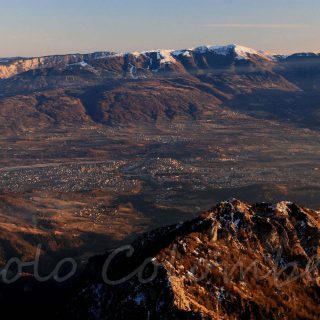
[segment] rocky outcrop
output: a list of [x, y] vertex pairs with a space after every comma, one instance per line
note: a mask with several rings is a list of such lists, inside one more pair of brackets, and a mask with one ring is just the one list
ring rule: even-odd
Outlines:
[[81, 283], [71, 302], [67, 306], [68, 312], [61, 313], [79, 319], [318, 319], [320, 313], [319, 302], [320, 295], [319, 270], [320, 219], [318, 212], [302, 208], [292, 203], [284, 202], [272, 205], [266, 203], [251, 205], [235, 200], [230, 200], [219, 204], [211, 210], [192, 221], [156, 230], [135, 241], [132, 245], [91, 259]]
[[78, 54], [58, 55], [46, 56], [42, 57], [22, 58], [14, 58], [0, 59], [0, 79], [9, 78], [22, 73], [27, 72], [31, 70], [41, 69], [56, 68], [64, 68], [69, 65], [78, 64], [86, 60], [93, 60], [105, 57], [113, 53], [105, 52], [98, 52], [100, 53], [84, 54]]

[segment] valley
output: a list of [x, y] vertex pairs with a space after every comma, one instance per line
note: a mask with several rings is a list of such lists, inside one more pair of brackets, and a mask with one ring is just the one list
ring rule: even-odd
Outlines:
[[313, 209], [320, 209], [319, 157], [320, 152], [318, 72], [320, 56], [316, 54], [271, 55], [257, 50], [236, 45], [223, 46], [203, 46], [190, 49], [119, 53], [107, 52], [28, 58], [10, 58], [0, 60], [0, 259], [1, 266], [11, 257], [17, 257], [25, 261], [33, 260], [38, 244], [42, 244], [43, 269], [47, 270], [61, 258], [71, 256], [85, 264], [88, 257], [130, 242], [143, 232], [191, 218], [220, 201], [234, 197], [251, 202], [290, 200]]
[[319, 195], [320, 191], [318, 160], [320, 155], [320, 134], [316, 131], [301, 129], [267, 120], [254, 120], [249, 116], [237, 116], [237, 123], [228, 113], [213, 121], [174, 123], [165, 126], [132, 128], [109, 128], [102, 125], [66, 128], [48, 132], [27, 132], [0, 139], [1, 156], [0, 183], [0, 225], [3, 241], [10, 239], [10, 247], [2, 247], [2, 264], [11, 256], [17, 256], [27, 261], [33, 258], [38, 244], [43, 243], [44, 266], [56, 263], [56, 259], [69, 255], [85, 262], [87, 257], [118, 246], [132, 240], [138, 235], [157, 227], [179, 222], [194, 217], [198, 212], [206, 210], [216, 202], [235, 197], [251, 202], [291, 200], [315, 209], [320, 209]]

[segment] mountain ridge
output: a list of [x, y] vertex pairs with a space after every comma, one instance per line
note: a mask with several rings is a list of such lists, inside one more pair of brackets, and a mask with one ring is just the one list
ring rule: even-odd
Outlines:
[[287, 56], [277, 56], [237, 45], [227, 46], [205, 46], [179, 50], [165, 50], [123, 53], [104, 52], [88, 54], [50, 56], [28, 60], [14, 60], [0, 64], [0, 131], [8, 133], [26, 131], [35, 128], [61, 127], [67, 123], [71, 126], [86, 125], [126, 125], [167, 123], [217, 119], [226, 112], [231, 114], [235, 111], [252, 117], [290, 122], [308, 128], [317, 128], [320, 121], [318, 100], [320, 96], [320, 55], [304, 53]]
[[248, 59], [252, 56], [256, 56], [271, 62], [280, 62], [295, 57], [320, 57], [319, 53], [300, 52], [287, 55], [279, 54], [273, 54], [236, 44], [231, 44], [222, 46], [212, 45], [199, 46], [188, 49], [177, 49], [173, 50], [163, 49], [157, 49], [138, 52], [138, 51], [121, 52], [103, 51], [81, 54], [83, 53], [49, 55], [34, 57], [12, 57], [0, 58], [0, 79], [5, 79], [21, 73], [39, 68], [48, 68], [54, 66], [65, 66], [79, 63], [84, 65], [93, 60], [112, 58], [122, 58], [132, 56], [137, 58], [143, 56], [149, 57], [157, 54], [157, 59], [162, 63], [174, 63], [179, 61], [175, 60], [180, 56], [186, 58], [190, 57], [190, 54], [197, 53], [203, 54], [209, 52], [211, 52], [219, 56], [224, 56], [232, 54], [235, 54], [237, 59]]
[[[24, 314], [31, 314], [38, 320], [45, 314], [50, 318], [69, 319], [176, 319], [301, 319], [318, 319], [319, 311], [319, 281], [320, 219], [319, 212], [285, 201], [274, 204], [264, 202], [252, 204], [233, 199], [219, 203], [192, 220], [156, 229], [144, 234], [128, 245], [91, 258], [82, 274], [71, 282], [59, 287], [49, 284], [40, 286], [25, 278], [29, 291], [24, 291], [22, 286], [17, 286], [1, 299], [10, 301], [11, 294], [15, 297], [15, 304], [33, 296], [38, 297], [25, 306]], [[47, 297], [40, 292], [51, 288]], [[34, 308], [41, 297], [43, 304]], [[48, 315], [47, 310], [55, 310]], [[22, 310], [11, 309], [18, 313]]]
[[[319, 212], [300, 207], [292, 202], [284, 201], [273, 205], [265, 203], [251, 205], [234, 199], [219, 203], [210, 210], [194, 220], [163, 228], [150, 232], [134, 242], [130, 250], [131, 255], [127, 255], [128, 248], [91, 259], [87, 269], [87, 278], [90, 283], [78, 295], [73, 310], [77, 316], [94, 314], [98, 315], [98, 319], [106, 319], [111, 316], [115, 319], [121, 319], [131, 314], [132, 319], [139, 319], [147, 317], [151, 319], [233, 319], [237, 318], [282, 319], [316, 319], [320, 311], [317, 302], [319, 302], [319, 284], [317, 280], [319, 273], [319, 266], [317, 260], [320, 248]], [[121, 279], [141, 264], [145, 267], [143, 279], [152, 279], [144, 282], [135, 276], [120, 284], [112, 284], [116, 280]], [[102, 270], [103, 280], [106, 270], [110, 283], [106, 285], [97, 275], [97, 270]], [[108, 264], [109, 268], [104, 270], [100, 264], [112, 255], [114, 263]], [[153, 277], [155, 269], [158, 275]]]

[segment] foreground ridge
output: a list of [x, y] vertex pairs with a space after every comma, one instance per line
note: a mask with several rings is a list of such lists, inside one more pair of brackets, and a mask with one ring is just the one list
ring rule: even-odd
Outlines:
[[[91, 259], [86, 271], [81, 287], [74, 296], [68, 307], [73, 316], [83, 319], [126, 319], [130, 314], [130, 319], [307, 319], [317, 319], [320, 312], [319, 303], [319, 260], [320, 221], [318, 212], [300, 207], [293, 203], [283, 202], [273, 205], [265, 203], [252, 205], [233, 199], [219, 204], [210, 211], [191, 221], [153, 231], [136, 240], [131, 246]], [[136, 269], [141, 271], [140, 276], [131, 276], [124, 282], [120, 280]], [[101, 277], [101, 271], [107, 259], [111, 257], [106, 274]]]

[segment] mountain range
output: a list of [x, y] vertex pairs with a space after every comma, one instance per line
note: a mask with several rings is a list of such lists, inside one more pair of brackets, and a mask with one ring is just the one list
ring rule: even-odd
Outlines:
[[63, 126], [99, 124], [111, 126], [118, 125], [128, 125], [140, 123], [157, 124], [162, 122], [204, 120], [212, 119], [217, 112], [221, 112], [221, 108], [244, 113], [254, 117], [285, 121], [304, 127], [318, 128], [320, 118], [318, 101], [320, 94], [320, 55], [315, 53], [298, 53], [290, 55], [275, 55], [237, 45], [226, 46], [205, 46], [182, 50], [159, 50], [123, 53], [101, 52], [86, 54], [75, 54], [30, 58], [0, 58], [0, 115], [1, 133], [8, 133], [25, 131], [35, 127], [42, 129]]
[[[120, 61], [124, 63], [123, 71], [129, 71], [131, 77], [135, 79], [139, 77], [136, 73], [140, 63], [141, 70], [148, 70], [152, 72], [157, 72], [164, 69], [170, 70], [179, 69], [179, 65], [189, 70], [192, 66], [200, 68], [220, 66], [230, 64], [236, 60], [241, 67], [241, 62], [248, 61], [259, 63], [282, 62], [305, 58], [311, 59], [320, 58], [320, 54], [312, 53], [297, 53], [289, 55], [271, 54], [258, 50], [234, 44], [225, 46], [200, 46], [192, 49], [174, 50], [163, 50], [165, 49], [136, 52], [118, 53], [110, 52], [98, 52], [87, 54], [77, 54], [57, 55], [26, 58], [28, 57], [0, 58], [0, 79], [5, 79], [32, 70], [54, 68], [73, 68], [77, 66], [92, 72], [107, 71], [117, 71], [117, 68], [112, 69], [111, 65], [116, 61]], [[100, 64], [103, 60], [104, 66]], [[170, 68], [170, 64], [175, 66]], [[108, 66], [107, 61], [110, 63]]]

